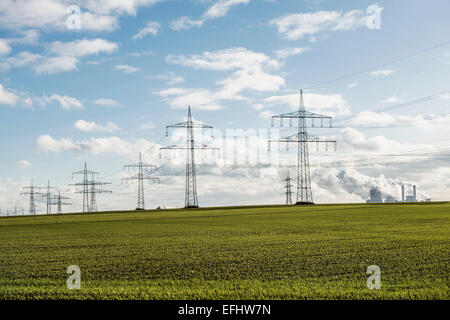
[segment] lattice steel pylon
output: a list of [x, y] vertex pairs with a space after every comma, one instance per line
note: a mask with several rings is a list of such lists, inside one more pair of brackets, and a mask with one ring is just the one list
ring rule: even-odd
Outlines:
[[71, 205], [71, 203], [65, 202], [62, 200], [68, 200], [71, 198], [64, 196], [62, 196], [60, 190], [58, 190], [58, 194], [53, 196], [52, 199], [56, 205], [57, 207], [57, 214], [62, 214], [62, 206]]
[[157, 166], [152, 164], [144, 163], [142, 159], [142, 154], [140, 151], [139, 156], [139, 162], [134, 164], [126, 165], [123, 167], [126, 169], [137, 169], [138, 173], [130, 177], [124, 178], [121, 181], [138, 180], [138, 197], [136, 210], [145, 210], [144, 182], [144, 180], [148, 180], [150, 182], [159, 182], [161, 180], [157, 177], [152, 177], [151, 174], [154, 174], [157, 169]]
[[169, 150], [182, 149], [186, 150], [186, 169], [185, 192], [185, 208], [199, 208], [198, 202], [197, 187], [196, 174], [195, 151], [196, 149], [200, 149], [204, 150], [209, 149], [218, 149], [208, 147], [204, 144], [196, 145], [194, 137], [194, 129], [202, 129], [202, 134], [204, 129], [209, 129], [212, 131], [213, 127], [202, 123], [198, 122], [192, 120], [191, 109], [189, 105], [188, 110], [188, 114], [187, 121], [172, 125], [166, 126], [166, 136], [168, 136], [169, 128], [186, 128], [187, 133], [185, 145], [179, 146], [176, 145], [160, 148], [160, 150]]
[[52, 193], [52, 191], [54, 188], [50, 186], [50, 181], [48, 181], [48, 186], [47, 184], [46, 192], [41, 194], [41, 196], [45, 198], [46, 200], [47, 214], [51, 214], [51, 208], [53, 203], [52, 202], [52, 197], [54, 196]]
[[[85, 161], [83, 170], [72, 173], [72, 176], [77, 174], [83, 175], [83, 179], [80, 183], [70, 184], [76, 186], [81, 186], [83, 190], [76, 191], [76, 193], [83, 193], [83, 212], [96, 212], [97, 210], [96, 194], [103, 193], [112, 193], [112, 191], [102, 189], [104, 185], [112, 184], [106, 182], [96, 181], [95, 176], [100, 174], [98, 172], [92, 171], [87, 170], [87, 165]], [[89, 181], [89, 175], [93, 176]], [[100, 186], [102, 188], [96, 188], [96, 186]]]
[[309, 135], [307, 124], [307, 119], [311, 119], [311, 128], [315, 128], [314, 121], [316, 119], [320, 119], [321, 127], [322, 129], [324, 126], [324, 120], [329, 120], [329, 128], [332, 128], [332, 119], [331, 117], [318, 114], [307, 111], [305, 109], [302, 90], [300, 90], [300, 98], [298, 111], [274, 116], [272, 116], [272, 128], [274, 125], [274, 119], [280, 119], [280, 127], [283, 127], [283, 119], [289, 119], [290, 125], [292, 127], [292, 119], [298, 119], [298, 131], [293, 135], [275, 140], [269, 140], [269, 151], [271, 142], [286, 143], [288, 149], [289, 143], [297, 143], [297, 186], [296, 205], [314, 204], [312, 193], [308, 143], [326, 143], [326, 147], [328, 151], [328, 143], [334, 144], [336, 150], [336, 140], [323, 139]]
[[290, 176], [289, 171], [287, 171], [287, 178], [282, 181], [285, 182], [285, 186], [286, 192], [284, 193], [286, 196], [286, 205], [291, 205], [292, 203], [292, 196], [293, 192], [291, 188], [294, 186], [291, 183], [292, 179]]
[[33, 180], [31, 180], [31, 182], [30, 186], [23, 187], [23, 190], [29, 190], [20, 194], [22, 195], [28, 195], [30, 196], [29, 205], [29, 214], [32, 215], [36, 215], [36, 205], [35, 200], [36, 202], [36, 196], [39, 196], [43, 194], [35, 191], [43, 188], [41, 187], [37, 187], [33, 185]]

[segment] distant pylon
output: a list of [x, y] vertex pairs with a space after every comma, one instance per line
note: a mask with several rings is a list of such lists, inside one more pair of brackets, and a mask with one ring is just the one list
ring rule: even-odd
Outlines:
[[[155, 181], [159, 183], [159, 178], [150, 176], [152, 174], [156, 171], [157, 167], [156, 165], [144, 163], [142, 159], [142, 155], [140, 151], [139, 156], [139, 162], [137, 163], [124, 166], [124, 168], [131, 169], [138, 169], [138, 174], [127, 178], [123, 178], [122, 181], [138, 180], [138, 194], [137, 205], [136, 210], [145, 210], [144, 184], [144, 180], [148, 180], [151, 182]], [[143, 172], [148, 170], [152, 170], [149, 172]]]
[[186, 169], [185, 192], [185, 208], [199, 208], [198, 202], [197, 187], [196, 174], [195, 151], [196, 149], [200, 149], [204, 150], [209, 149], [218, 149], [216, 148], [210, 148], [203, 144], [197, 146], [194, 139], [194, 129], [202, 129], [202, 134], [204, 129], [213, 129], [213, 127], [202, 123], [193, 121], [192, 118], [190, 105], [188, 108], [188, 114], [187, 121], [172, 125], [166, 126], [166, 135], [167, 137], [169, 128], [186, 128], [187, 134], [185, 145], [181, 146], [170, 146], [161, 148], [161, 150], [169, 150], [182, 149], [186, 150]]
[[62, 214], [62, 206], [69, 205], [71, 205], [71, 203], [63, 202], [63, 200], [71, 199], [67, 197], [61, 195], [61, 191], [59, 189], [58, 191], [58, 195], [54, 196], [54, 198], [52, 199], [56, 200], [57, 210], [57, 214]]
[[42, 193], [38, 192], [35, 191], [43, 188], [39, 187], [37, 187], [33, 185], [33, 180], [31, 180], [31, 182], [30, 186], [23, 187], [23, 190], [29, 190], [25, 192], [20, 193], [23, 195], [28, 195], [30, 196], [29, 201], [29, 214], [32, 215], [36, 215], [36, 202], [35, 204], [36, 196], [42, 195]]
[[42, 196], [46, 198], [46, 200], [47, 214], [51, 214], [52, 198], [53, 196], [51, 192], [53, 188], [50, 185], [50, 181], [48, 181], [48, 183], [47, 188], [45, 193], [41, 194]]
[[[112, 193], [108, 190], [105, 190], [101, 187], [110, 183], [103, 182], [94, 180], [96, 174], [98, 177], [99, 173], [98, 172], [92, 171], [87, 170], [87, 165], [85, 161], [84, 170], [78, 171], [73, 173], [72, 176], [78, 174], [83, 175], [83, 181], [71, 185], [77, 186], [81, 186], [82, 190], [77, 191], [76, 193], [83, 193], [83, 212], [93, 212], [97, 211], [96, 194], [101, 193]], [[89, 175], [92, 175], [92, 180], [89, 180]], [[96, 188], [96, 186], [101, 186], [100, 188]]]
[[306, 111], [304, 106], [302, 89], [300, 92], [300, 99], [298, 111], [274, 116], [272, 118], [272, 127], [275, 119], [280, 119], [280, 126], [283, 126], [283, 120], [288, 118], [292, 126], [292, 119], [298, 119], [298, 131], [293, 135], [276, 140], [269, 140], [269, 151], [270, 149], [270, 143], [273, 142], [285, 143], [289, 146], [289, 143], [297, 143], [297, 195], [296, 204], [298, 205], [314, 203], [312, 194], [310, 169], [308, 144], [312, 142], [318, 143], [326, 143], [327, 148], [328, 150], [328, 143], [333, 143], [336, 150], [336, 141], [334, 140], [322, 139], [310, 136], [308, 133], [306, 120], [310, 118], [312, 123], [311, 127], [314, 128], [314, 119], [320, 119], [321, 128], [323, 128], [324, 119], [329, 120], [329, 127], [332, 128], [332, 117], [321, 115]]
[[290, 176], [289, 171], [287, 173], [287, 178], [283, 180], [285, 183], [286, 193], [285, 191], [286, 199], [286, 205], [291, 205], [292, 203], [292, 193], [293, 193], [291, 189], [292, 185], [291, 183], [292, 179]]

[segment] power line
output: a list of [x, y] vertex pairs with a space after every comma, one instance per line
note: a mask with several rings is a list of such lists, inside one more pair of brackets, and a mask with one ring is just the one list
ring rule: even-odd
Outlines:
[[395, 63], [402, 61], [407, 60], [425, 53], [445, 46], [450, 45], [450, 40], [445, 42], [441, 43], [430, 48], [428, 48], [412, 54], [377, 65], [373, 67], [369, 68], [356, 72], [351, 73], [337, 78], [320, 82], [305, 88], [306, 89], [312, 89], [328, 83], [330, 83], [346, 79], [362, 74], [378, 69], [382, 68]]

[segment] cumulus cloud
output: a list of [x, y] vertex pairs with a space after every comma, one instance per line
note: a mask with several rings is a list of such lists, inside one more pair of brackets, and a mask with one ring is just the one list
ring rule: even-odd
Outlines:
[[8, 89], [4, 88], [2, 84], [0, 84], [0, 105], [2, 105], [15, 106], [19, 100], [19, 98], [15, 93]]
[[291, 56], [297, 55], [302, 53], [307, 52], [311, 50], [309, 47], [290, 47], [292, 48], [288, 48], [277, 50], [276, 53], [277, 57], [281, 59], [285, 59]]
[[194, 27], [201, 27], [205, 21], [201, 20], [193, 20], [191, 17], [183, 16], [175, 20], [171, 21], [171, 29], [177, 31], [190, 29]]
[[43, 100], [48, 103], [54, 102], [55, 101], [59, 103], [63, 109], [68, 110], [68, 111], [72, 109], [83, 109], [84, 107], [82, 103], [77, 99], [76, 98], [64, 95], [62, 96], [57, 94], [53, 94], [49, 97], [44, 97]]
[[248, 4], [251, 0], [219, 0], [211, 6], [203, 13], [202, 17], [197, 20], [192, 19], [192, 18], [187, 16], [183, 16], [171, 22], [171, 28], [176, 31], [185, 30], [195, 27], [200, 27], [208, 20], [224, 17], [232, 7], [241, 4]]
[[0, 69], [7, 70], [14, 67], [29, 67], [33, 69], [36, 74], [55, 74], [75, 70], [80, 62], [79, 58], [89, 55], [104, 53], [111, 53], [117, 50], [117, 44], [103, 39], [84, 39], [70, 42], [64, 42], [56, 41], [51, 43], [48, 48], [49, 55], [43, 55], [32, 53], [25, 51], [21, 52], [16, 56], [4, 58], [0, 64]]
[[47, 152], [53, 152], [58, 153], [66, 151], [95, 154], [108, 153], [123, 155], [136, 155], [141, 151], [151, 153], [159, 152], [159, 145], [144, 139], [138, 139], [131, 141], [116, 137], [91, 138], [86, 140], [77, 141], [70, 138], [64, 138], [56, 139], [49, 135], [40, 135], [36, 141], [37, 147], [41, 150]]
[[67, 56], [69, 57], [63, 56], [65, 57], [52, 57], [44, 60], [33, 67], [37, 75], [38, 74], [55, 74], [63, 72], [71, 71], [77, 69], [77, 65], [79, 62], [78, 58]]
[[166, 82], [166, 84], [172, 86], [172, 85], [176, 85], [184, 82], [184, 78], [180, 76], [178, 76], [172, 72], [168, 73], [170, 74], [157, 75], [156, 78], [159, 80]]
[[11, 52], [11, 48], [7, 40], [3, 39], [0, 39], [0, 56], [4, 56], [9, 54]]
[[383, 69], [385, 70], [380, 70], [372, 71], [371, 74], [375, 76], [385, 76], [389, 75], [393, 73], [393, 70], [387, 69]]
[[[216, 100], [231, 99], [245, 99], [239, 95], [245, 90], [261, 92], [270, 91], [277, 91], [285, 84], [285, 80], [280, 76], [270, 73], [281, 67], [282, 63], [262, 53], [254, 52], [243, 47], [220, 50], [211, 52], [207, 51], [199, 55], [183, 56], [185, 55], [170, 55], [165, 59], [169, 63], [176, 64], [197, 69], [215, 71], [232, 71], [232, 75], [217, 82], [220, 87], [218, 91], [213, 94]], [[207, 96], [211, 96], [210, 92]]]
[[127, 65], [116, 65], [113, 67], [117, 70], [122, 71], [122, 72], [127, 74], [134, 73], [140, 71], [140, 69], [136, 67]]
[[[347, 101], [339, 94], [327, 94], [305, 93], [303, 94], [305, 107], [308, 111], [318, 113], [323, 113], [330, 116], [345, 115], [351, 114]], [[297, 110], [299, 106], [299, 93], [283, 95], [273, 96], [264, 99], [264, 101], [267, 105], [272, 106], [287, 105], [291, 107], [292, 109]]]
[[279, 33], [284, 35], [287, 39], [292, 40], [300, 39], [307, 35], [313, 36], [319, 33], [326, 32], [354, 30], [367, 25], [368, 17], [362, 10], [352, 10], [347, 12], [337, 11], [320, 11], [308, 13], [304, 13], [290, 14], [270, 21], [270, 25], [277, 27]]
[[88, 132], [98, 131], [99, 132], [111, 132], [116, 131], [121, 129], [117, 126], [117, 125], [110, 121], [105, 125], [101, 125], [94, 122], [88, 122], [84, 120], [79, 120], [74, 123], [74, 128], [81, 131]]
[[118, 47], [116, 43], [103, 39], [96, 38], [98, 39], [87, 39], [77, 40], [69, 42], [64, 42], [56, 41], [51, 43], [49, 49], [51, 53], [61, 56], [70, 57], [80, 57], [88, 55], [103, 53], [111, 53], [117, 50]]
[[136, 33], [133, 37], [133, 39], [141, 39], [148, 35], [152, 35], [156, 36], [160, 27], [160, 24], [158, 23], [159, 22], [149, 21], [144, 28], [140, 29], [138, 33]]
[[97, 105], [108, 107], [114, 107], [119, 106], [119, 104], [116, 100], [105, 98], [100, 98], [93, 101], [93, 103]]
[[26, 160], [19, 160], [17, 164], [22, 168], [31, 168], [32, 166], [31, 162], [30, 162]]
[[66, 23], [68, 16], [67, 8], [71, 5], [77, 5], [81, 7], [81, 29], [85, 31], [112, 31], [118, 27], [118, 18], [124, 15], [136, 15], [137, 11], [139, 7], [154, 5], [162, 0], [130, 0], [114, 1], [94, 0], [84, 1], [62, 0], [3, 0], [0, 4], [0, 26], [7, 29], [20, 30], [27, 28], [64, 30], [67, 28]]
[[204, 110], [218, 110], [223, 108], [218, 102], [218, 100], [215, 94], [205, 89], [174, 88], [170, 88], [155, 93], [166, 100], [172, 108], [177, 109], [185, 109], [189, 104], [193, 109]]

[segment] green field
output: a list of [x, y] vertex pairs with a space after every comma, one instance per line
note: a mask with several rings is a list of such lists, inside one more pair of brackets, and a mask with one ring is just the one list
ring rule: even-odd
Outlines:
[[[449, 299], [450, 203], [417, 204], [281, 206], [218, 208], [208, 208], [197, 210], [171, 210], [136, 212], [124, 212], [0, 218], [0, 299]], [[81, 267], [82, 287], [79, 291], [66, 289], [66, 269], [70, 264]], [[369, 290], [366, 286], [368, 265], [378, 265], [381, 269], [382, 286], [380, 290]]]

